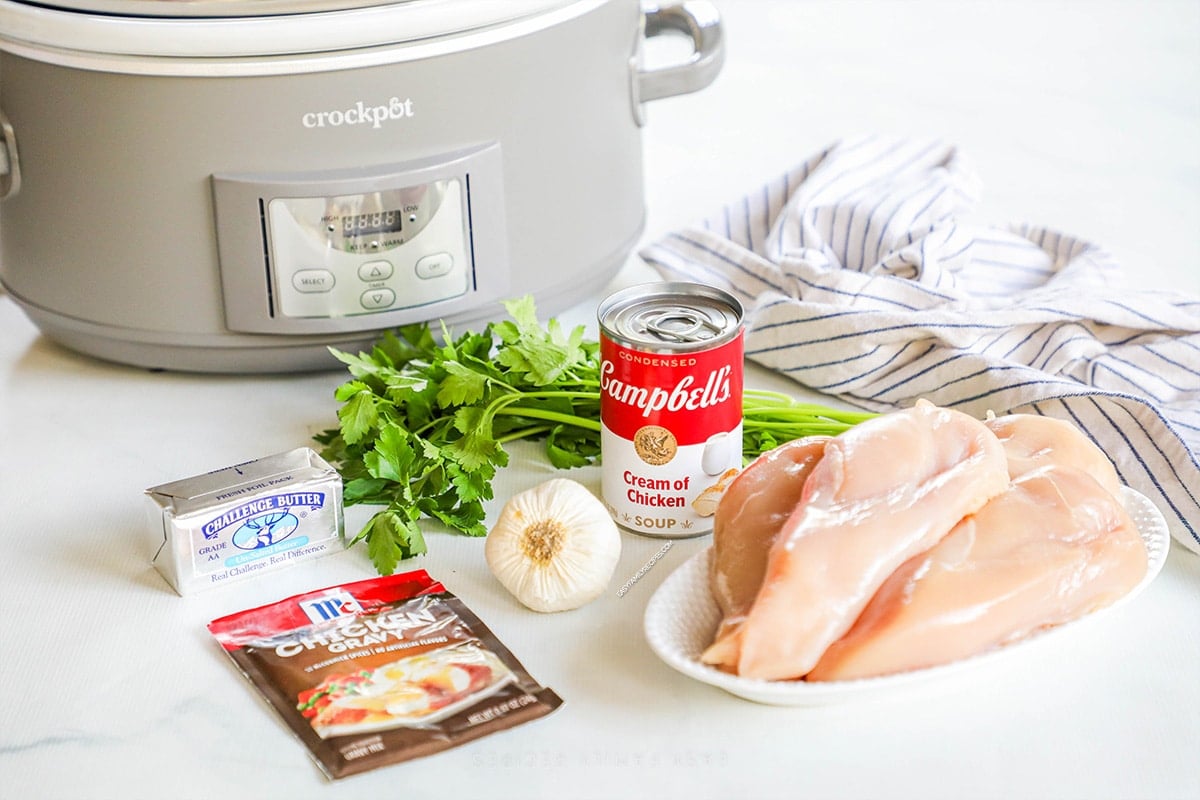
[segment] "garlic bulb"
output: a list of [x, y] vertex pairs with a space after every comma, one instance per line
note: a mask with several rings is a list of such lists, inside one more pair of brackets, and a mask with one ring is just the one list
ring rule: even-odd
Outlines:
[[620, 533], [603, 504], [587, 489], [573, 480], [556, 478], [513, 496], [504, 506], [485, 543], [485, 556], [491, 570], [504, 587], [526, 606], [536, 611], [549, 612], [575, 609], [597, 598], [609, 583], [620, 554], [621, 544]]

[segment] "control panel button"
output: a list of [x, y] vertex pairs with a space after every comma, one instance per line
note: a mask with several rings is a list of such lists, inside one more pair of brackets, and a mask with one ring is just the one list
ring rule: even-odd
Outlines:
[[416, 262], [415, 271], [418, 277], [424, 279], [431, 279], [446, 275], [453, 269], [454, 263], [453, 257], [448, 253], [438, 253], [425, 256]]
[[366, 282], [382, 281], [391, 277], [394, 271], [391, 263], [381, 260], [366, 262], [359, 266], [358, 271], [358, 275], [360, 279]]
[[366, 291], [360, 297], [360, 302], [363, 308], [369, 310], [378, 310], [388, 308], [394, 304], [396, 297], [395, 292], [387, 288], [378, 288]]
[[326, 293], [333, 289], [335, 282], [335, 277], [330, 271], [322, 269], [304, 269], [292, 274], [292, 285], [298, 291], [304, 293]]

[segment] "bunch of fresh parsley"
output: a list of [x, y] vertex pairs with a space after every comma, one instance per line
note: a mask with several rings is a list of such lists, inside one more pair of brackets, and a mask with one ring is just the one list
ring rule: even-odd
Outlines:
[[[334, 350], [334, 355], [347, 365], [352, 378], [337, 389], [339, 427], [317, 435], [324, 457], [337, 467], [344, 480], [344, 502], [384, 505], [349, 543], [366, 541], [370, 557], [380, 574], [392, 574], [401, 560], [427, 551], [418, 521], [430, 517], [469, 537], [486, 535], [484, 502], [491, 499], [495, 471], [508, 463], [504, 443], [523, 438], [543, 439], [548, 460], [559, 469], [596, 463], [600, 456], [599, 343], [585, 340], [582, 325], [567, 333], [553, 318], [543, 328], [531, 297], [504, 303], [511, 319], [489, 324], [483, 332], [468, 332], [455, 337], [443, 327], [440, 343], [428, 323], [406, 326], [385, 334], [368, 354], [352, 355]], [[746, 391], [743, 451], [748, 458], [788, 440], [818, 433], [835, 434], [873, 415], [799, 404], [779, 393]]]

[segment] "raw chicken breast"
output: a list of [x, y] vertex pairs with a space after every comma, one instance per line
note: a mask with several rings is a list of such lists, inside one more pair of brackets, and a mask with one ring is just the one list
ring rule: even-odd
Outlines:
[[814, 436], [791, 441], [765, 452], [744, 468], [726, 489], [713, 518], [712, 554], [709, 573], [711, 591], [723, 614], [722, 629], [741, 619], [751, 606], [762, 584], [770, 548], [785, 523], [799, 502], [804, 484], [813, 467], [820, 459], [831, 436]]
[[1064, 420], [1032, 414], [1012, 414], [988, 420], [984, 423], [1000, 440], [1005, 449], [1009, 465], [1010, 478], [1015, 479], [1028, 472], [1043, 466], [1054, 465], [1075, 467], [1089, 474], [1114, 495], [1119, 495], [1121, 484], [1113, 465], [1104, 452], [1076, 426]]
[[963, 521], [933, 549], [908, 561], [884, 584], [847, 635], [832, 645], [809, 676], [808, 680], [840, 680], [883, 675], [945, 663], [970, 656], [1019, 639], [1047, 627], [1067, 622], [1111, 603], [1128, 593], [1145, 575], [1148, 554], [1134, 524], [1114, 495], [1083, 471], [1067, 467], [1048, 467], [1020, 476], [1009, 490]]
[[734, 625], [702, 655], [702, 659], [750, 678], [789, 679], [801, 677], [814, 667], [828, 646], [844, 635], [882, 583], [905, 561], [933, 546], [966, 516], [1006, 489], [1009, 481], [1004, 450], [995, 436], [980, 422], [964, 414], [922, 402], [915, 407], [869, 420], [831, 440], [806, 482], [801, 499], [770, 550], [764, 582], [744, 621]]

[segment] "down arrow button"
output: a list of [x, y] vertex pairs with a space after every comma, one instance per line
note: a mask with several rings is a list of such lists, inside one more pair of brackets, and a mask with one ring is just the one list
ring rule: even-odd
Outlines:
[[360, 303], [364, 309], [371, 310], [377, 310], [387, 308], [394, 304], [396, 297], [393, 290], [386, 288], [380, 288], [376, 289], [369, 289], [360, 296]]

